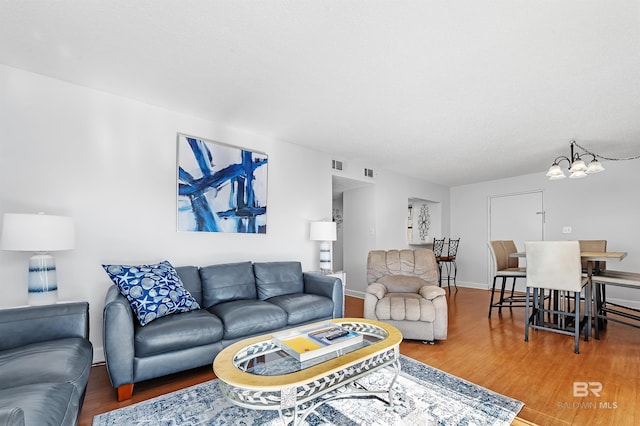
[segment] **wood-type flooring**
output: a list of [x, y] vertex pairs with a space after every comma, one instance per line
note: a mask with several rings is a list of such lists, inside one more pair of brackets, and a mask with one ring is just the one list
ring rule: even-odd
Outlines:
[[[400, 353], [525, 403], [518, 417], [540, 425], [640, 425], [640, 330], [610, 321], [600, 340], [580, 341], [580, 354], [573, 354], [573, 337], [544, 331], [531, 331], [529, 342], [524, 342], [524, 308], [505, 309], [500, 316], [495, 308], [491, 320], [487, 317], [490, 292], [485, 290], [461, 288], [447, 292], [449, 316], [448, 340], [429, 345], [414, 341], [402, 341]], [[79, 419], [80, 426], [92, 425], [92, 416], [215, 378], [214, 374], [208, 366], [136, 384], [131, 401], [117, 402], [115, 391], [111, 387], [104, 364], [92, 367], [85, 400]], [[363, 299], [346, 297], [345, 317], [362, 317]]]

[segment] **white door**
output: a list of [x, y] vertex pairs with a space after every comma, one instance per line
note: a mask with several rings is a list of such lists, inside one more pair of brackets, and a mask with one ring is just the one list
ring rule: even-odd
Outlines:
[[[524, 251], [524, 241], [530, 241], [544, 240], [544, 218], [543, 191], [525, 193], [490, 196], [489, 205], [489, 216], [490, 220], [488, 241], [495, 240], [514, 240], [519, 251]], [[520, 266], [524, 266], [524, 259], [520, 259]], [[493, 268], [489, 262], [490, 275]], [[523, 280], [517, 280], [523, 282], [518, 285], [524, 287]], [[492, 257], [488, 256], [490, 263]], [[489, 283], [493, 279], [491, 275]]]
[[544, 240], [544, 219], [543, 196], [542, 190], [537, 192], [492, 196], [490, 198], [490, 217], [489, 240], [514, 240], [519, 250], [524, 250], [524, 241], [531, 240]]

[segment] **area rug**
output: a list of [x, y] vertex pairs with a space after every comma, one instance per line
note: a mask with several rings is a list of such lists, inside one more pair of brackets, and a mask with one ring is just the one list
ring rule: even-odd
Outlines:
[[[308, 416], [303, 424], [307, 426], [336, 425], [442, 425], [509, 425], [525, 404], [521, 402], [504, 396], [409, 358], [401, 356], [401, 373], [395, 384], [395, 399], [392, 408], [379, 399], [339, 399], [320, 406]], [[116, 425], [139, 426], [162, 426], [231, 425], [256, 426], [260, 425], [281, 426], [282, 421], [276, 411], [260, 411], [241, 408], [228, 401], [220, 392], [217, 379], [93, 417], [93, 426], [112, 426]], [[361, 385], [369, 389], [375, 388], [382, 389], [388, 384], [393, 376], [391, 369], [385, 368], [370, 374], [359, 381]]]

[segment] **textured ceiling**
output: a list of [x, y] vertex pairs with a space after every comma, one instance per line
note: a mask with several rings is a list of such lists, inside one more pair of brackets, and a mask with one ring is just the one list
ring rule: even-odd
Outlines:
[[387, 0], [228, 1], [204, 0], [107, 0], [1, 0], [0, 5], [0, 63], [183, 112], [281, 140], [325, 151], [344, 161], [356, 161], [450, 186], [545, 171], [557, 155], [568, 155], [570, 139], [602, 155], [618, 157], [640, 154], [640, 1], [538, 0], [391, 1]]

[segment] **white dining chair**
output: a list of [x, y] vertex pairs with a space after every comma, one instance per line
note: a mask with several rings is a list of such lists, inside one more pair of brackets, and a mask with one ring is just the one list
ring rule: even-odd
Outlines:
[[[526, 309], [525, 342], [529, 337], [529, 329], [545, 330], [574, 336], [574, 353], [579, 354], [580, 316], [580, 297], [582, 289], [588, 282], [587, 278], [582, 276], [580, 249], [578, 241], [527, 241], [525, 245], [527, 270]], [[573, 310], [570, 303], [560, 303], [566, 301], [564, 297], [556, 298], [552, 306], [544, 308], [544, 298], [539, 295], [546, 289], [555, 292], [568, 292], [568, 299], [573, 298]], [[545, 321], [544, 314], [550, 314], [552, 319]], [[587, 286], [587, 300], [590, 300], [589, 287]], [[573, 324], [573, 329], [566, 328], [568, 324]]]

